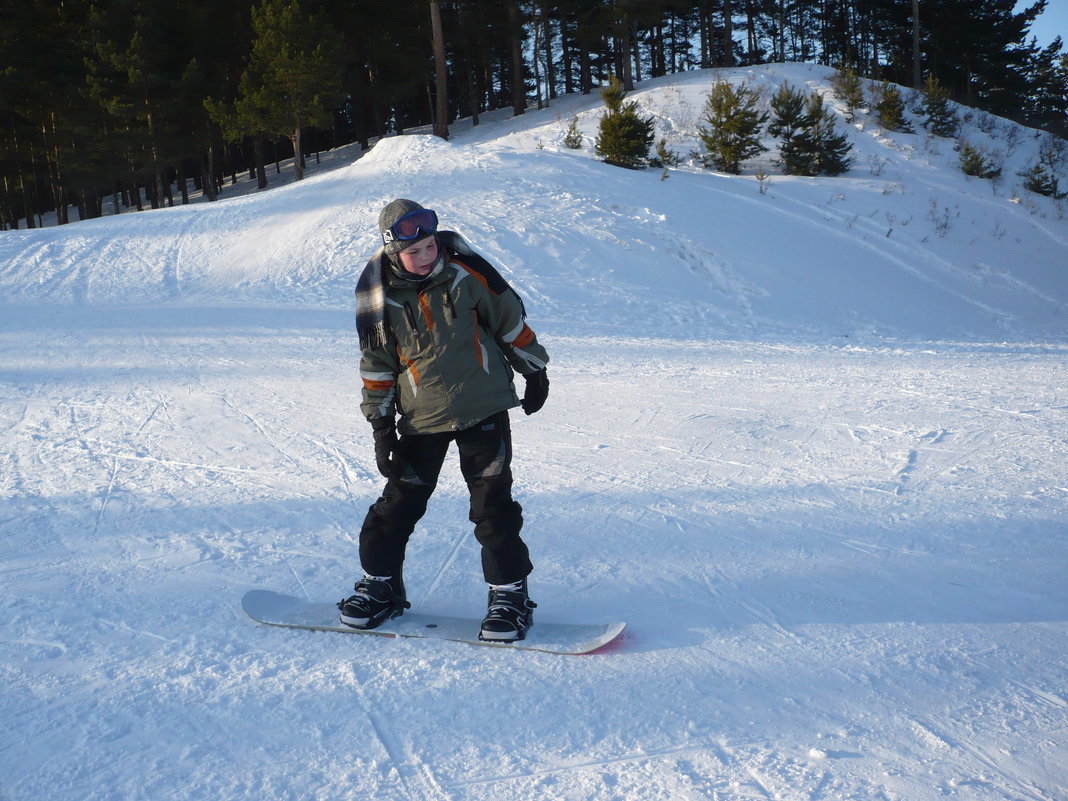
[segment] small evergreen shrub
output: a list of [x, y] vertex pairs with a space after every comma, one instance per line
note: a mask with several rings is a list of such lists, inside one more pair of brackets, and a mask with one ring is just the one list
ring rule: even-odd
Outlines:
[[945, 137], [952, 137], [956, 135], [960, 125], [958, 115], [952, 106], [952, 102], [948, 91], [937, 77], [929, 74], [925, 82], [923, 97], [923, 113], [927, 116], [924, 125], [934, 135]]
[[990, 179], [998, 177], [1001, 173], [1001, 167], [988, 155], [969, 143], [961, 141], [959, 152], [959, 158], [962, 171], [967, 175]]
[[803, 93], [785, 82], [771, 99], [772, 119], [767, 132], [780, 140], [779, 159], [785, 173], [789, 175], [809, 175], [810, 155], [801, 135], [807, 124], [805, 114], [805, 98]]
[[707, 152], [702, 160], [705, 165], [735, 174], [739, 173], [742, 162], [768, 150], [760, 141], [762, 127], [767, 120], [769, 114], [758, 109], [758, 94], [743, 84], [736, 88], [728, 83], [720, 81], [715, 84], [707, 97], [703, 118], [707, 126], [699, 127], [699, 136]]
[[912, 130], [905, 116], [905, 105], [900, 91], [896, 85], [885, 81], [882, 86], [881, 95], [875, 106], [876, 113], [881, 126], [890, 131], [898, 131], [911, 132]]
[[681, 161], [681, 157], [668, 147], [666, 138], [661, 138], [658, 142], [656, 148], [656, 155], [650, 161], [651, 166], [658, 167], [677, 167]]
[[583, 137], [578, 128], [578, 116], [573, 116], [565, 133], [563, 139], [563, 144], [570, 149], [581, 149], [583, 145]]
[[806, 114], [808, 125], [805, 134], [811, 143], [813, 175], [838, 175], [847, 171], [853, 160], [850, 154], [852, 147], [846, 135], [837, 133], [836, 126], [836, 117], [833, 110], [824, 106], [822, 94], [813, 91], [806, 103]]
[[845, 104], [847, 112], [846, 116], [849, 123], [854, 122], [856, 110], [866, 104], [861, 80], [854, 65], [847, 62], [839, 66], [832, 77], [831, 84], [835, 97]]
[[849, 155], [853, 149], [846, 135], [837, 133], [834, 111], [824, 106], [822, 94], [814, 92], [806, 99], [800, 91], [784, 84], [772, 99], [771, 104], [775, 116], [767, 131], [780, 139], [780, 161], [787, 174], [814, 176], [824, 174], [833, 176], [846, 172], [854, 159]]
[[609, 85], [601, 90], [601, 96], [608, 108], [599, 123], [599, 132], [595, 144], [595, 154], [606, 163], [630, 169], [637, 169], [647, 164], [649, 150], [654, 138], [652, 117], [641, 117], [638, 111], [636, 102], [624, 103], [625, 90], [617, 77], [611, 75]]
[[1041, 163], [1036, 163], [1017, 175], [1024, 179], [1024, 187], [1031, 192], [1056, 199], [1063, 199], [1068, 193], [1059, 193], [1059, 180], [1054, 173]]

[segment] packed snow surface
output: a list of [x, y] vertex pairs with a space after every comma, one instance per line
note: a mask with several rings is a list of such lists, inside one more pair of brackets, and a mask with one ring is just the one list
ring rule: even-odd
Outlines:
[[[686, 74], [644, 83], [632, 95], [685, 162], [678, 169], [627, 171], [601, 164], [590, 154], [601, 107], [597, 96], [560, 98], [548, 109], [455, 129], [449, 143], [421, 134], [383, 140], [361, 157], [267, 192], [0, 236], [0, 792], [3, 801], [118, 799], [318, 799], [631, 801], [849, 799], [1056, 801], [1068, 797], [1068, 226], [1062, 204], [1024, 192], [1017, 177], [1043, 146], [1035, 132], [972, 114], [964, 135], [1006, 162], [1000, 182], [964, 177], [950, 139], [882, 131], [868, 112], [838, 123], [856, 148], [853, 169], [838, 178], [783, 178], [773, 150], [733, 177], [690, 165], [704, 97], [717, 77], [771, 91], [782, 82], [827, 91], [828, 70], [797, 65]], [[376, 241], [377, 210], [397, 195], [422, 201], [496, 263], [525, 299], [531, 323], [552, 354], [550, 402], [537, 416], [514, 415], [517, 486], [536, 567], [531, 583], [540, 620], [629, 622], [625, 637], [595, 655], [578, 657], [258, 627], [240, 613], [240, 595], [258, 586], [323, 601], [343, 597], [358, 576], [357, 529], [381, 487], [359, 401], [351, 290]], [[415, 608], [478, 617], [486, 596], [455, 456], [410, 547], [405, 576]], [[588, 139], [581, 151], [561, 145], [572, 116]]]

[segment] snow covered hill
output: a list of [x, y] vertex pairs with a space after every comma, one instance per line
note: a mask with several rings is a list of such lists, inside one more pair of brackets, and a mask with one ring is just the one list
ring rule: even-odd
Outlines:
[[[601, 105], [592, 97], [567, 97], [547, 110], [463, 131], [450, 144], [427, 135], [386, 139], [352, 165], [278, 190], [216, 203], [108, 218], [64, 228], [11, 232], [0, 239], [0, 292], [7, 303], [101, 305], [197, 303], [282, 304], [348, 309], [351, 288], [374, 241], [377, 210], [394, 196], [415, 196], [439, 209], [443, 220], [494, 255], [552, 324], [641, 333], [677, 334], [789, 338], [893, 337], [928, 340], [1064, 340], [1068, 271], [1068, 218], [1064, 204], [1023, 191], [1016, 173], [1035, 159], [1042, 134], [991, 118], [994, 134], [981, 133], [977, 118], [964, 128], [966, 139], [1007, 159], [1000, 184], [962, 174], [952, 141], [921, 134], [887, 133], [863, 113], [849, 130], [856, 160], [850, 174], [835, 179], [775, 176], [774, 149], [740, 178], [693, 169], [633, 173], [603, 165], [591, 156]], [[679, 155], [695, 150], [704, 96], [717, 73], [698, 72], [650, 82], [633, 96]], [[722, 73], [771, 94], [781, 82], [829, 93], [826, 68], [791, 65]], [[575, 114], [587, 135], [588, 147], [572, 152], [560, 144], [568, 121]], [[761, 168], [773, 176], [765, 195], [753, 174]]]
[[[386, 139], [353, 163], [258, 195], [0, 235], [0, 707], [0, 797], [5, 801], [111, 799], [605, 799], [1060, 799], [1068, 796], [1068, 401], [1068, 220], [1062, 203], [1023, 192], [1016, 174], [1035, 159], [1042, 137], [1003, 121], [972, 114], [964, 137], [1005, 159], [1003, 182], [964, 177], [949, 139], [882, 131], [865, 112], [848, 128], [856, 163], [837, 179], [777, 176], [772, 152], [734, 177], [690, 167], [632, 172], [603, 165], [590, 155], [601, 107], [597, 97], [568, 97], [518, 118], [455, 126], [450, 143], [422, 135]], [[520, 292], [552, 358], [552, 397], [539, 415], [515, 418], [517, 488], [537, 569], [531, 584], [542, 620], [628, 620], [628, 635], [604, 653], [582, 658], [257, 628], [239, 612], [240, 594], [258, 585], [322, 600], [345, 595], [359, 571], [354, 535], [381, 485], [359, 410], [351, 289], [376, 239], [377, 210], [396, 195], [421, 200], [499, 265]], [[414, 605], [447, 614], [478, 615], [485, 598], [461, 478], [453, 462], [412, 542], [406, 576]], [[830, 92], [824, 67], [778, 65], [656, 78], [632, 94], [678, 154], [695, 150], [704, 96], [717, 77], [773, 91], [781, 82]], [[582, 151], [561, 145], [573, 115], [588, 138]]]

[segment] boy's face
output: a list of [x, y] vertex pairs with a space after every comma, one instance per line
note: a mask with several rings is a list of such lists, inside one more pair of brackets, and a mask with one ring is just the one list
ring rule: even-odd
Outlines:
[[402, 267], [409, 273], [422, 276], [429, 274], [438, 255], [437, 239], [433, 236], [429, 236], [415, 243], [402, 251], [398, 254]]

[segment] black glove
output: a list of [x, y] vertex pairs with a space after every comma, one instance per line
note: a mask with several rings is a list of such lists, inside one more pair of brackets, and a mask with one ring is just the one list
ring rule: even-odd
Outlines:
[[528, 416], [540, 410], [545, 404], [549, 390], [549, 381], [546, 370], [541, 370], [536, 372], [524, 375], [526, 382], [525, 394], [521, 402], [522, 409]]
[[394, 418], [378, 418], [372, 422], [375, 456], [378, 469], [381, 474], [388, 479], [399, 477], [400, 469], [397, 454], [399, 443]]

